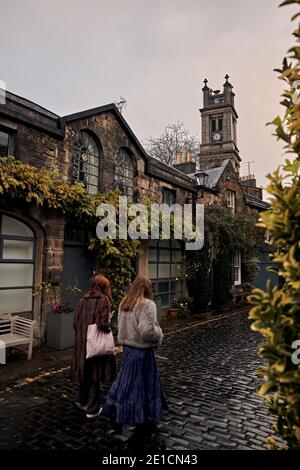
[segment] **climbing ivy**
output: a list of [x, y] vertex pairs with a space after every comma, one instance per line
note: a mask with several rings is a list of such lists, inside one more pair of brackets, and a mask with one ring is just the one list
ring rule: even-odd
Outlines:
[[265, 245], [263, 230], [256, 227], [259, 218], [256, 213], [233, 214], [228, 208], [213, 205], [205, 208], [205, 244], [202, 250], [189, 256], [187, 273], [190, 295], [197, 298], [197, 308], [204, 311], [209, 307], [217, 308], [226, 305], [231, 298], [232, 273], [231, 264], [232, 254], [237, 251], [241, 251], [243, 279], [244, 286], [247, 290], [252, 284], [258, 272], [258, 262]]
[[[94, 232], [99, 219], [96, 216], [96, 208], [102, 203], [108, 203], [114, 206], [118, 215], [119, 190], [98, 194], [94, 196], [87, 192], [82, 183], [71, 184], [62, 180], [59, 174], [46, 170], [42, 170], [29, 164], [24, 163], [12, 157], [0, 157], [0, 195], [7, 200], [18, 200], [40, 207], [58, 210], [65, 214], [66, 220], [81, 228], [88, 228]], [[94, 251], [98, 259], [100, 270], [111, 280], [114, 308], [118, 305], [124, 294], [125, 290], [135, 273], [135, 264], [139, 251], [140, 240], [114, 240], [108, 239], [100, 240], [93, 235], [88, 242], [88, 249]]]

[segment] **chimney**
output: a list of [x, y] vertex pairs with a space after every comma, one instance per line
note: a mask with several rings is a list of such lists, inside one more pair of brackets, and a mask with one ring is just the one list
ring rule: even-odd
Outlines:
[[185, 150], [181, 151], [181, 150], [176, 152], [176, 162], [177, 163], [173, 164], [173, 167], [186, 174], [191, 174], [196, 172], [196, 162], [193, 161], [193, 155], [191, 151], [189, 150]]

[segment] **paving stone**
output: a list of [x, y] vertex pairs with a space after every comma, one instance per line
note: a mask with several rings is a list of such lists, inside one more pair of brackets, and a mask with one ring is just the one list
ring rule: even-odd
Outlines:
[[[262, 340], [258, 334], [250, 330], [248, 316], [240, 314], [166, 336], [158, 355], [166, 359], [158, 361], [163, 385], [170, 405], [156, 433], [144, 439], [138, 439], [131, 427], [124, 427], [122, 434], [118, 434], [110, 429], [109, 421], [101, 416], [92, 422], [88, 422], [82, 412], [73, 405], [76, 386], [70, 382], [68, 369], [58, 373], [54, 367], [53, 373], [26, 384], [21, 379], [9, 386], [19, 385], [10, 392], [0, 388], [0, 449], [33, 450], [52, 450], [75, 449], [113, 451], [131, 450], [133, 452], [139, 449], [149, 452], [161, 452], [165, 450], [222, 449], [246, 450], [253, 449], [266, 449], [265, 436], [274, 434], [270, 428], [274, 419], [270, 413], [264, 399], [256, 395], [259, 380], [254, 371], [264, 365], [263, 361], [257, 354], [257, 349]], [[109, 388], [109, 384], [103, 384], [102, 391], [105, 396]]]

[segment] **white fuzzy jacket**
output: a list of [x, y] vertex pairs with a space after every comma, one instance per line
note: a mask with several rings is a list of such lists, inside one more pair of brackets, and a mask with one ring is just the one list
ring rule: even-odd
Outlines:
[[147, 348], [161, 345], [163, 336], [162, 331], [158, 323], [157, 318], [156, 304], [151, 300], [145, 298], [145, 302], [132, 311], [125, 311], [119, 310], [118, 319], [118, 343], [125, 346], [125, 345], [138, 348]]

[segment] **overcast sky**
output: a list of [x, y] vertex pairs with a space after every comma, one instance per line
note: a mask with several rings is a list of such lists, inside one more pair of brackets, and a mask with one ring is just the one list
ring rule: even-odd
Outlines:
[[[195, 134], [200, 134], [200, 120], [199, 109], [202, 105], [203, 78], [208, 77], [210, 88], [221, 89], [227, 72], [236, 94], [236, 108], [239, 115], [238, 128], [238, 144], [243, 161], [256, 161], [252, 166], [259, 184], [266, 184], [265, 175], [283, 160], [281, 146], [271, 134], [271, 128], [264, 125], [281, 111], [278, 101], [283, 86], [272, 69], [280, 65], [285, 53], [292, 43], [291, 33], [294, 25], [289, 20], [294, 11], [293, 7], [277, 8], [280, 0], [68, 0], [0, 0], [0, 80], [4, 80], [8, 90], [27, 98], [61, 115], [79, 111], [116, 101], [120, 95], [129, 101], [124, 116], [139, 139], [158, 135], [166, 124], [180, 120]], [[247, 173], [247, 166], [241, 166], [241, 174]]]

